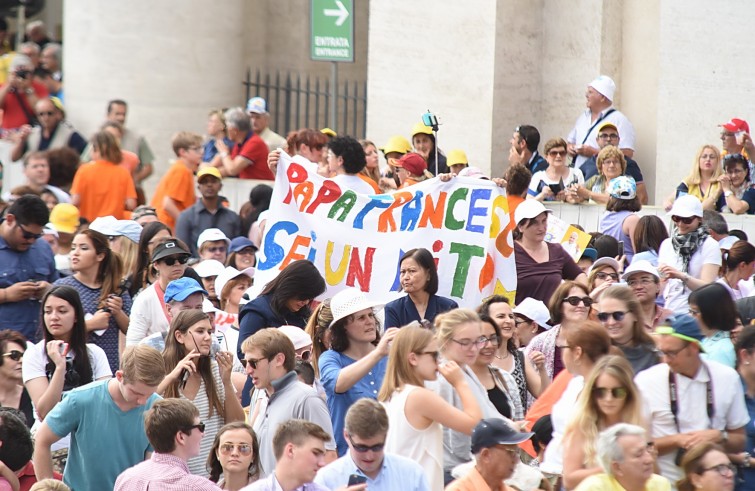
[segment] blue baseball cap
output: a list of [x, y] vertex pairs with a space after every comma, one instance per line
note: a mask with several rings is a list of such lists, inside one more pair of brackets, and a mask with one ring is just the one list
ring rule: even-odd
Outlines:
[[656, 328], [655, 333], [661, 335], [668, 335], [676, 337], [685, 341], [698, 344], [701, 352], [704, 352], [702, 345], [702, 341], [705, 337], [700, 329], [697, 321], [692, 316], [685, 314], [668, 317], [662, 325]]
[[200, 292], [205, 295], [209, 295], [207, 291], [203, 289], [201, 285], [194, 279], [189, 277], [183, 277], [170, 282], [167, 287], [164, 296], [165, 302], [178, 301], [184, 301], [189, 296], [194, 293]]
[[230, 247], [229, 250], [231, 253], [238, 252], [244, 249], [244, 248], [251, 247], [258, 251], [258, 247], [249, 239], [246, 237], [240, 236], [232, 239], [230, 243]]

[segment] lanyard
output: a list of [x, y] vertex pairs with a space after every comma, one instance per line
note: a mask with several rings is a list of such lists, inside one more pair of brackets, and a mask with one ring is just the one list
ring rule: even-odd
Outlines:
[[[679, 425], [677, 414], [678, 414], [678, 395], [677, 386], [674, 373], [669, 368], [669, 383], [670, 409], [674, 418], [674, 421], [678, 432], [681, 432]], [[712, 377], [708, 367], [703, 361], [702, 365], [705, 369], [708, 376], [708, 380], [706, 383], [706, 409], [709, 420], [709, 426], [712, 427], [713, 423], [712, 419], [715, 413], [712, 386]]]
[[586, 134], [582, 142], [582, 145], [584, 145], [592, 131], [596, 128], [597, 125], [612, 113], [616, 110], [612, 108], [600, 116], [593, 124], [589, 129]]

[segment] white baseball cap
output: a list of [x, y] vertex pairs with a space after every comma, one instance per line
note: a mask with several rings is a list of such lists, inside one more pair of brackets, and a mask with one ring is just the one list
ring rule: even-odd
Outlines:
[[287, 325], [284, 325], [277, 328], [286, 335], [292, 342], [294, 346], [295, 350], [307, 347], [308, 346], [312, 346], [313, 342], [309, 335], [301, 328], [296, 326]]
[[227, 247], [230, 248], [230, 240], [220, 229], [216, 228], [208, 228], [203, 231], [199, 236], [197, 242], [197, 248], [200, 249], [203, 243], [206, 242], [218, 241], [222, 240], [226, 242]]
[[548, 209], [539, 201], [535, 199], [527, 199], [518, 205], [515, 211], [515, 221], [517, 226], [523, 219], [533, 219], [543, 213], [551, 213], [553, 210]]
[[615, 259], [611, 257], [602, 257], [598, 259], [598, 260], [594, 262], [588, 270], [588, 275], [596, 268], [602, 265], [607, 265], [611, 267], [618, 273], [621, 269], [619, 262]]
[[215, 276], [217, 276], [224, 271], [225, 267], [222, 262], [212, 259], [206, 259], [208, 260], [203, 260], [194, 266], [193, 267], [194, 270], [200, 277], [205, 278]]
[[676, 216], [684, 218], [695, 217], [703, 218], [703, 208], [701, 200], [694, 196], [688, 194], [679, 197], [675, 200], [669, 213], [667, 214], [670, 216]]
[[551, 329], [552, 326], [549, 324], [550, 318], [550, 313], [546, 305], [541, 301], [530, 297], [526, 297], [513, 309], [513, 313], [527, 318], [535, 322], [540, 326], [547, 330]]
[[642, 272], [647, 273], [652, 275], [660, 281], [660, 275], [656, 267], [653, 266], [649, 261], [645, 260], [638, 260], [632, 262], [622, 275], [622, 280], [627, 281], [631, 275]]

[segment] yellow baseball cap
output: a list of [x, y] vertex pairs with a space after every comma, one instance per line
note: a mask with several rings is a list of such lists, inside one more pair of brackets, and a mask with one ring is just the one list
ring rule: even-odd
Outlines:
[[207, 166], [202, 168], [198, 171], [196, 176], [198, 182], [205, 176], [209, 175], [214, 177], [218, 179], [218, 180], [222, 180], [222, 176], [220, 172], [217, 168], [211, 166]]
[[463, 164], [464, 165], [468, 165], [468, 159], [465, 152], [459, 149], [455, 149], [448, 152], [447, 157], [447, 166]]
[[80, 213], [78, 208], [72, 204], [68, 203], [58, 203], [52, 210], [49, 217], [49, 223], [53, 229], [59, 232], [71, 234], [75, 233], [80, 225]]

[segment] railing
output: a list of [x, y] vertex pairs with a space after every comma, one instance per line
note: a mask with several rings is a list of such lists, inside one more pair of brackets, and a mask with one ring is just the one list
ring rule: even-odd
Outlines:
[[278, 133], [285, 136], [290, 131], [306, 127], [318, 129], [335, 126], [334, 131], [364, 139], [366, 131], [367, 82], [345, 81], [336, 85], [336, 105], [335, 124], [331, 124], [331, 79], [289, 73], [282, 75], [279, 71], [273, 76], [268, 73], [263, 75], [259, 69], [252, 76], [252, 70], [248, 69], [243, 84], [246, 89], [246, 100], [255, 96], [263, 97], [266, 101], [271, 118], [270, 126]]

